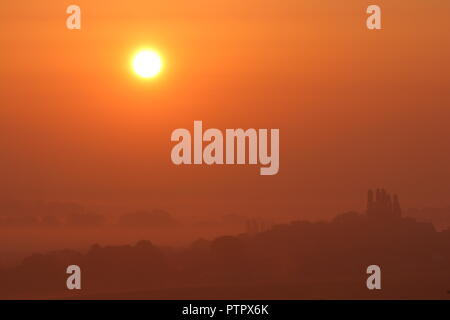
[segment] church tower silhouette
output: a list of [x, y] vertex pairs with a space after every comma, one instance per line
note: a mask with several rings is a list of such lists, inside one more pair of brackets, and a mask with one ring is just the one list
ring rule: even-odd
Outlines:
[[370, 218], [385, 219], [400, 218], [402, 212], [398, 197], [396, 194], [392, 196], [383, 189], [376, 189], [375, 193], [370, 189], [367, 196], [367, 206], [366, 213]]

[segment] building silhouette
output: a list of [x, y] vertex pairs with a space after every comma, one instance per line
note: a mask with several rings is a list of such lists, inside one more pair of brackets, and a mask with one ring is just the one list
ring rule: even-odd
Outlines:
[[368, 191], [367, 202], [367, 208], [366, 212], [369, 218], [384, 219], [382, 220], [400, 218], [402, 213], [401, 207], [399, 203], [398, 196], [396, 195], [391, 196], [391, 194], [387, 193], [385, 189], [376, 189], [375, 193], [371, 189]]
[[252, 218], [254, 219], [247, 219], [245, 223], [245, 230], [247, 234], [252, 235], [269, 230], [270, 226], [263, 220], [262, 219], [258, 219]]

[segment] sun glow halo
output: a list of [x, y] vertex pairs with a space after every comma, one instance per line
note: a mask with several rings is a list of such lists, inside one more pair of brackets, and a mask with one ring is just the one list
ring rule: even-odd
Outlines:
[[141, 77], [146, 78], [152, 78], [156, 76], [160, 73], [163, 66], [162, 60], [159, 54], [152, 50], [141, 50], [134, 56], [132, 64], [134, 72]]

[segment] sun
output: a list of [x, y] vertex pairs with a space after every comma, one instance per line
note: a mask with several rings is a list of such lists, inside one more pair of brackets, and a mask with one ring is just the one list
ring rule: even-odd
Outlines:
[[141, 50], [134, 56], [132, 64], [133, 69], [136, 74], [143, 78], [152, 78], [157, 76], [161, 72], [163, 65], [162, 59], [159, 54], [155, 51], [145, 49], [147, 50]]

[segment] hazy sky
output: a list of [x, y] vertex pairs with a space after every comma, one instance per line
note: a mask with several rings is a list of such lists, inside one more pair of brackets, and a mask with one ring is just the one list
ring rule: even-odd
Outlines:
[[[165, 208], [181, 214], [251, 213], [266, 216], [295, 216], [315, 218], [333, 215], [343, 210], [363, 209], [365, 192], [370, 187], [381, 186], [398, 193], [405, 207], [449, 205], [450, 175], [450, 43], [448, 38], [450, 1], [318, 1], [314, 0], [262, 1], [145, 1], [129, 0], [121, 3], [108, 1], [30, 1], [2, 1], [0, 5], [0, 150], [1, 197], [18, 199], [67, 200], [98, 204], [124, 204]], [[192, 128], [194, 120], [202, 120], [205, 128], [280, 128], [280, 172], [274, 176], [259, 176], [259, 166], [174, 166], [170, 160], [170, 133], [177, 128]], [[155, 47], [166, 61], [164, 73], [149, 82], [138, 78], [131, 72], [130, 60], [134, 52], [142, 46]], [[367, 6], [374, 3], [381, 5], [383, 31], [368, 31], [365, 24]], [[82, 9], [82, 31], [70, 31], [65, 28], [66, 7], [73, 2]]]

